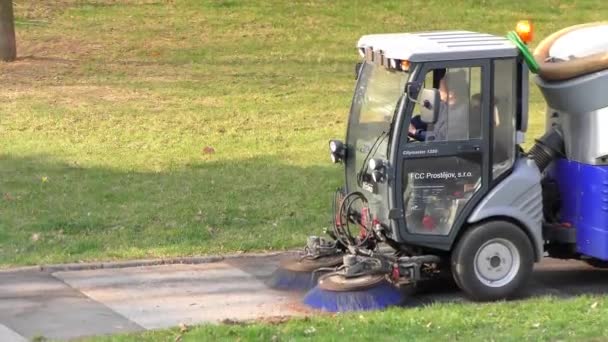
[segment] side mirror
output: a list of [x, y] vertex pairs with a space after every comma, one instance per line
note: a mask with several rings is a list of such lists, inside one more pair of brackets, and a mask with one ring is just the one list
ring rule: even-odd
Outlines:
[[419, 82], [408, 82], [406, 85], [406, 93], [409, 100], [413, 102], [419, 102], [417, 101], [420, 91], [421, 87], [422, 89], [422, 84]]
[[355, 80], [358, 80], [359, 74], [361, 70], [363, 64], [362, 62], [358, 62], [357, 64], [356, 62], [355, 69]]
[[423, 89], [417, 102], [420, 104], [420, 111], [421, 109], [420, 118], [424, 123], [434, 123], [437, 121], [440, 107], [441, 103], [439, 90], [435, 89]]

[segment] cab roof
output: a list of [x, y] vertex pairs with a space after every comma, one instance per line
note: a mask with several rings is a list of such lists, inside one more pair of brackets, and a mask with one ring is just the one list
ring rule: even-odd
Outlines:
[[385, 58], [403, 60], [407, 60], [411, 62], [420, 62], [444, 60], [457, 60], [508, 57], [518, 56], [518, 48], [506, 38], [489, 34], [466, 31], [435, 31], [431, 32], [407, 33], [378, 34], [365, 35], [360, 38], [356, 47], [364, 57], [366, 49], [372, 49], [374, 53], [380, 52]]

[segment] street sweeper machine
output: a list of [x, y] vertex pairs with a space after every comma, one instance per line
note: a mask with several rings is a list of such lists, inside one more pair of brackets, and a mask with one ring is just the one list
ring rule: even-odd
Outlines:
[[[356, 67], [356, 86], [349, 115], [346, 140], [330, 140], [329, 146], [332, 162], [344, 164], [344, 186], [335, 193], [333, 224], [326, 237], [310, 236], [302, 255], [283, 262], [270, 281], [274, 288], [310, 290], [303, 301], [311, 307], [329, 311], [365, 310], [397, 305], [403, 301], [403, 289], [419, 286], [429, 280], [450, 276], [467, 296], [475, 300], [493, 300], [512, 297], [524, 287], [535, 263], [543, 257], [582, 259], [597, 267], [608, 267], [608, 135], [602, 132], [608, 128], [608, 23], [594, 23], [569, 27], [553, 34], [541, 42], [532, 54], [527, 47], [532, 38], [532, 22], [522, 21], [506, 37], [463, 31], [447, 31], [367, 35], [360, 38], [357, 48], [362, 60]], [[546, 131], [527, 152], [521, 148], [528, 125], [529, 73], [546, 100]]]

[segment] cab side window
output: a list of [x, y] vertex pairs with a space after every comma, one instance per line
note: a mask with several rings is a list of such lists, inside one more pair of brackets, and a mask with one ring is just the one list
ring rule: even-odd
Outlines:
[[[433, 87], [439, 90], [441, 99], [441, 108], [436, 122], [428, 123], [422, 122], [417, 114], [420, 112], [418, 103], [415, 107], [410, 127], [410, 135], [417, 141], [455, 141], [481, 138], [481, 99], [483, 95], [481, 89], [481, 67], [466, 67], [462, 68], [439, 69], [430, 71], [427, 75], [427, 80], [425, 84], [425, 88]], [[433, 81], [429, 83], [429, 75], [433, 75]]]
[[494, 96], [493, 117], [494, 135], [492, 160], [493, 166], [493, 178], [498, 177], [513, 165], [515, 154], [515, 123], [516, 101], [515, 97], [516, 91], [516, 64], [514, 59], [494, 60]]

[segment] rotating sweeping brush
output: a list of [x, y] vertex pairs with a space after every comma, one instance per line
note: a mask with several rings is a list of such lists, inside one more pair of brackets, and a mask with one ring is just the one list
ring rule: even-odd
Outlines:
[[321, 275], [328, 273], [328, 271], [324, 271], [314, 272], [319, 269], [326, 268], [334, 268], [342, 264], [343, 258], [342, 253], [324, 257], [313, 258], [296, 256], [282, 261], [279, 267], [271, 276], [266, 283], [269, 287], [280, 290], [285, 290], [306, 291], [316, 286], [318, 280]]
[[319, 284], [308, 292], [304, 299], [305, 304], [315, 309], [330, 312], [364, 311], [384, 309], [388, 307], [403, 304], [405, 297], [403, 292], [388, 281], [384, 275], [366, 275], [354, 278], [347, 278], [340, 274], [336, 273], [328, 273], [319, 278]]

